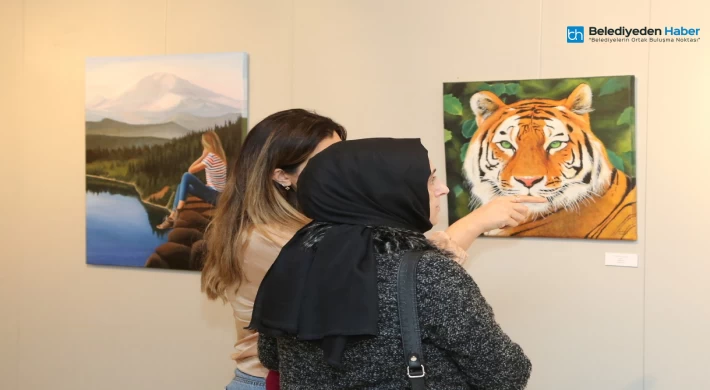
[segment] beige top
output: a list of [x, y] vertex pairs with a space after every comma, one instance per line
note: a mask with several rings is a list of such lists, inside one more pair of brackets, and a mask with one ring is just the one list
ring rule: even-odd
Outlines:
[[[238, 370], [250, 375], [265, 378], [269, 371], [259, 363], [257, 349], [258, 333], [244, 328], [250, 324], [254, 301], [260, 284], [266, 273], [277, 257], [281, 249], [293, 236], [296, 232], [262, 227], [258, 229], [256, 227], [250, 235], [244, 254], [243, 270], [245, 278], [236, 294], [230, 289], [226, 295], [232, 307], [235, 320], [237, 341], [235, 345], [235, 351], [232, 355], [232, 359], [236, 361]], [[439, 247], [451, 251], [459, 265], [466, 261], [467, 252], [454, 243], [445, 232], [434, 232], [428, 238]]]
[[258, 333], [245, 329], [251, 321], [253, 306], [259, 286], [266, 273], [277, 257], [281, 249], [293, 236], [295, 232], [283, 231], [261, 227], [253, 230], [248, 239], [244, 254], [243, 270], [245, 278], [236, 294], [230, 289], [227, 295], [228, 300], [232, 307], [235, 320], [237, 341], [235, 345], [235, 351], [232, 355], [232, 359], [236, 361], [238, 370], [250, 375], [260, 377], [266, 377], [268, 370], [262, 366], [258, 359], [257, 347]]

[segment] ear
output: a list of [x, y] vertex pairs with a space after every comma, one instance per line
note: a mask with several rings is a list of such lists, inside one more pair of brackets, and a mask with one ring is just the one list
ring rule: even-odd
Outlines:
[[276, 168], [278, 169], [275, 169], [272, 175], [272, 180], [284, 187], [292, 185], [291, 181], [286, 174], [281, 168]]
[[585, 84], [581, 84], [570, 94], [565, 102], [565, 106], [573, 112], [580, 115], [583, 115], [593, 111], [592, 104], [592, 91], [589, 85]]
[[494, 94], [488, 91], [482, 91], [473, 95], [470, 100], [470, 106], [476, 117], [477, 124], [480, 128], [482, 122], [499, 109], [506, 105]]

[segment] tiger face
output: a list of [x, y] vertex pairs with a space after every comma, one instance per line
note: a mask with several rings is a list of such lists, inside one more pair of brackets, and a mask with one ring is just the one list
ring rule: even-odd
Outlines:
[[548, 203], [528, 205], [534, 216], [543, 216], [561, 209], [574, 209], [586, 200], [604, 193], [608, 187], [613, 168], [607, 156], [605, 146], [591, 131], [588, 113], [592, 111], [592, 90], [587, 84], [581, 84], [564, 100], [530, 99], [507, 105], [494, 94], [486, 91], [474, 94], [470, 101], [479, 128], [471, 141], [465, 158], [463, 170], [470, 187], [474, 203], [484, 204], [499, 196], [529, 195], [547, 198]]

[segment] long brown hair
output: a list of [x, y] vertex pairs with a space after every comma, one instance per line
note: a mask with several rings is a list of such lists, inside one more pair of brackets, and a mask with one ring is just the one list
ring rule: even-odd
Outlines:
[[210, 130], [203, 133], [201, 140], [203, 147], [212, 153], [220, 157], [225, 164], [227, 164], [226, 154], [224, 150], [220, 139], [217, 133], [212, 130]]
[[226, 298], [227, 289], [233, 288], [236, 293], [243, 279], [243, 252], [252, 229], [259, 225], [275, 225], [295, 230], [308, 223], [308, 219], [299, 212], [293, 198], [287, 198], [294, 190], [287, 191], [271, 179], [274, 170], [280, 168], [289, 173], [295, 172], [299, 165], [305, 162], [321, 141], [336, 133], [345, 141], [346, 133], [344, 128], [329, 118], [301, 109], [292, 109], [275, 113], [259, 122], [248, 134], [236, 159], [232, 162], [224, 192], [220, 195], [215, 215], [206, 232], [207, 251], [201, 276], [202, 290], [211, 299]]

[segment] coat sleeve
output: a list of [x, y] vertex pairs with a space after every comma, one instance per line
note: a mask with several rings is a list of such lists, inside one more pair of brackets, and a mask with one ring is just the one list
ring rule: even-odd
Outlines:
[[464, 265], [468, 259], [468, 255], [467, 251], [462, 248], [454, 241], [451, 238], [445, 231], [436, 231], [429, 234], [427, 238], [437, 247], [441, 250], [450, 252], [452, 255], [452, 259], [459, 264]]
[[434, 252], [428, 252], [420, 261], [417, 273], [418, 306], [421, 327], [425, 330], [425, 334], [436, 347], [445, 351], [467, 377], [467, 381], [473, 388], [483, 390], [519, 390], [525, 388], [531, 373], [531, 364], [520, 346], [512, 341], [504, 332], [496, 321], [492, 309], [469, 274], [460, 266], [444, 256]]
[[274, 371], [279, 371], [279, 360], [277, 344], [277, 339], [273, 337], [266, 336], [262, 334], [259, 334], [257, 347], [258, 351], [258, 356], [261, 363], [268, 369]]

